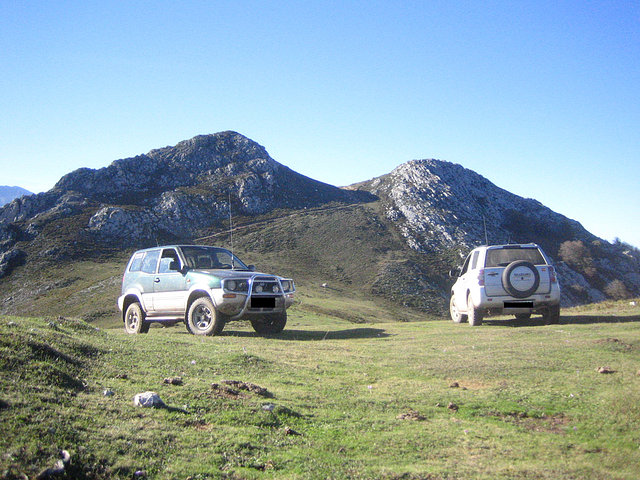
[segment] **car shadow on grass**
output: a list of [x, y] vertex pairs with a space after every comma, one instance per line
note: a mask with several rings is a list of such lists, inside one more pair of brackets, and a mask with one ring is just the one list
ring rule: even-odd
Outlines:
[[[589, 315], [561, 315], [559, 325], [582, 324], [623, 323], [640, 322], [640, 315], [598, 315], [593, 314]], [[540, 316], [534, 316], [529, 319], [517, 319], [513, 318], [505, 319], [486, 319], [482, 322], [486, 325], [509, 327], [522, 327], [543, 326], [548, 325]]]
[[[392, 336], [383, 329], [363, 327], [364, 328], [355, 328], [340, 330], [316, 331], [307, 330], [287, 329], [278, 334], [263, 336], [277, 340], [302, 341], [342, 340], [373, 338], [387, 338]], [[235, 331], [230, 329], [223, 331], [221, 335], [235, 336], [240, 337], [255, 337], [260, 335], [250, 331]]]

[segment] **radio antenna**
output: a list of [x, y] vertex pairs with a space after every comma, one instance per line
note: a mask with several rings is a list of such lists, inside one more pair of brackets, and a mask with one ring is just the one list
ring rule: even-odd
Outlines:
[[228, 196], [229, 219], [229, 230], [232, 258], [231, 256], [232, 270], [236, 269], [235, 268], [235, 263], [234, 259], [235, 259], [234, 251], [232, 227], [232, 220], [231, 197], [231, 193], [229, 189]]
[[489, 245], [488, 238], [486, 223], [486, 220], [483, 214], [483, 223], [484, 227], [485, 241], [485, 245]]

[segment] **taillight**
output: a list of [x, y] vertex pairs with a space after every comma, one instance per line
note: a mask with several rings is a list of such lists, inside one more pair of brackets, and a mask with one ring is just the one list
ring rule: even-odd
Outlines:
[[480, 286], [484, 286], [485, 284], [485, 280], [484, 269], [480, 269], [478, 275], [478, 285]]
[[557, 281], [557, 280], [554, 267], [553, 266], [549, 266], [549, 272], [550, 282], [552, 283], [556, 283]]

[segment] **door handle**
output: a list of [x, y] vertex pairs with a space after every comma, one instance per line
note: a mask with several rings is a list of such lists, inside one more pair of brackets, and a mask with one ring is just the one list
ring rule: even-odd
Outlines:
[[154, 280], [155, 283], [159, 283], [160, 282], [160, 278], [158, 277], [157, 276]]

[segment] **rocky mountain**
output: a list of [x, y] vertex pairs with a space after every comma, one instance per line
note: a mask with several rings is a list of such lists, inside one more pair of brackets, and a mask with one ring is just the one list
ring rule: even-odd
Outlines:
[[[533, 242], [541, 245], [555, 260], [565, 287], [563, 291], [565, 305], [604, 300], [607, 296], [605, 289], [615, 280], [621, 281], [631, 295], [640, 292], [640, 254], [636, 249], [624, 244], [611, 244], [591, 234], [579, 223], [549, 209], [536, 200], [522, 198], [498, 187], [482, 176], [457, 164], [431, 159], [411, 161], [399, 166], [389, 174], [351, 187], [369, 192], [379, 197], [383, 205], [386, 218], [400, 230], [408, 245], [413, 249], [427, 254], [460, 247], [467, 251], [478, 245]], [[583, 261], [562, 262], [561, 245], [571, 242], [584, 246]]]
[[[456, 164], [437, 160], [409, 161], [386, 175], [341, 189], [304, 177], [272, 159], [263, 147], [234, 131], [200, 136], [132, 158], [117, 160], [103, 169], [79, 169], [64, 176], [51, 191], [17, 199], [0, 209], [0, 286], [14, 293], [1, 300], [4, 312], [12, 312], [30, 298], [21, 286], [22, 278], [37, 278], [40, 271], [56, 271], [63, 263], [104, 261], [109, 255], [119, 257], [135, 248], [161, 243], [202, 241], [228, 229], [229, 211], [233, 212], [234, 223], [248, 227], [236, 232], [248, 253], [253, 252], [311, 283], [336, 282], [356, 293], [381, 299], [390, 305], [444, 313], [450, 280], [445, 275], [472, 247], [486, 243], [537, 242], [556, 260], [563, 286], [565, 305], [603, 300], [612, 281], [629, 294], [640, 294], [640, 254], [624, 244], [611, 244], [592, 235], [577, 222], [554, 212], [534, 200], [521, 198], [498, 187], [476, 173]], [[32, 294], [74, 284], [76, 277], [42, 283]], [[580, 255], [567, 255], [568, 247], [582, 249]], [[100, 285], [116, 285], [106, 278]]]
[[10, 202], [16, 198], [26, 195], [32, 195], [33, 193], [23, 188], [16, 186], [0, 186], [0, 207]]
[[195, 233], [228, 216], [231, 202], [234, 214], [255, 215], [279, 208], [302, 208], [330, 202], [357, 202], [367, 197], [361, 192], [350, 192], [305, 177], [274, 161], [260, 145], [235, 132], [224, 132], [213, 135], [199, 136], [170, 147], [152, 150], [148, 154], [116, 161], [107, 167], [96, 170], [83, 168], [66, 175], [49, 192], [16, 200], [0, 210], [0, 240], [5, 248], [18, 238], [37, 236], [45, 224], [62, 217], [89, 215], [88, 221], [82, 227], [85, 233], [97, 239], [123, 245], [137, 245], [152, 241], [193, 238]]

